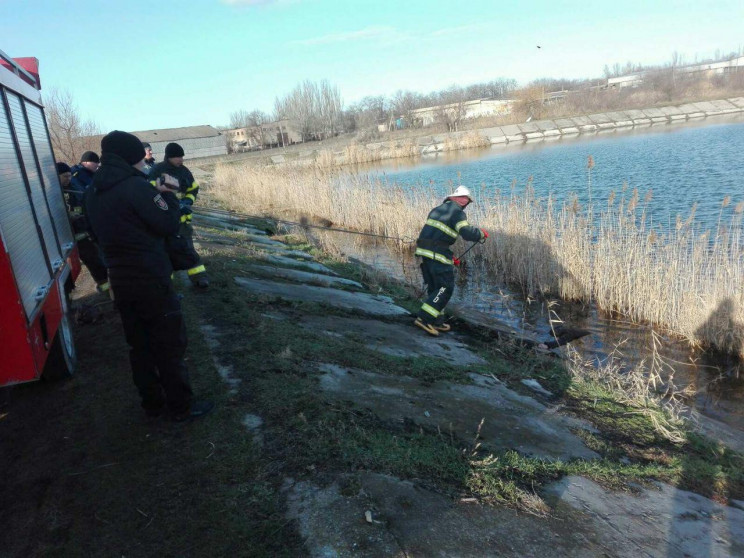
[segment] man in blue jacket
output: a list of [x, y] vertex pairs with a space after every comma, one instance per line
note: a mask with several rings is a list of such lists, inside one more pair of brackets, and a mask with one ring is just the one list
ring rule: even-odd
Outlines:
[[103, 251], [111, 285], [130, 349], [130, 360], [134, 380], [142, 399], [142, 406], [149, 416], [158, 416], [167, 408], [178, 421], [201, 416], [212, 410], [213, 404], [206, 401], [194, 401], [184, 358], [187, 342], [185, 325], [178, 298], [170, 279], [172, 268], [165, 246], [165, 239], [178, 231], [181, 213], [176, 195], [178, 182], [166, 175], [151, 186], [142, 172], [146, 152], [137, 136], [114, 130], [101, 141], [102, 165], [87, 193], [85, 202], [89, 221]]
[[416, 255], [422, 258], [421, 268], [427, 288], [427, 297], [422, 305], [414, 324], [433, 336], [438, 336], [440, 332], [450, 331], [450, 325], [445, 323], [443, 311], [452, 296], [455, 284], [454, 275], [454, 266], [460, 263], [453, 255], [451, 247], [459, 236], [470, 242], [483, 241], [489, 236], [486, 231], [470, 225], [463, 209], [473, 201], [469, 190], [464, 185], [459, 187], [438, 206], [431, 211], [417, 241]]
[[71, 168], [70, 194], [68, 198], [70, 209], [73, 213], [82, 208], [83, 198], [85, 192], [92, 182], [94, 176], [100, 165], [100, 157], [94, 152], [90, 151], [86, 151], [81, 157], [80, 163]]

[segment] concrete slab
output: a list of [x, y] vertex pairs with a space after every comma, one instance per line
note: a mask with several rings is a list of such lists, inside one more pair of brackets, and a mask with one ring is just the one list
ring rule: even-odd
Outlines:
[[666, 106], [658, 109], [668, 117], [670, 121], [678, 121], [687, 119], [687, 115], [676, 106]]
[[666, 114], [660, 110], [655, 108], [651, 108], [649, 109], [643, 109], [642, 112], [654, 123], [661, 122], [665, 122], [669, 120]]
[[282, 155], [275, 155], [270, 157], [271, 162], [274, 164], [284, 164], [286, 161], [284, 156]]
[[343, 286], [364, 289], [363, 285], [355, 281], [343, 278], [303, 271], [272, 266], [250, 264], [241, 266], [241, 269], [266, 277], [276, 277], [293, 281], [329, 287]]
[[610, 124], [614, 121], [605, 113], [597, 113], [588, 115], [588, 119], [593, 123], [599, 126], [603, 124]]
[[739, 112], [738, 107], [729, 102], [725, 100], [716, 100], [711, 102], [712, 105], [723, 114], [737, 112]]
[[695, 118], [704, 117], [705, 113], [698, 108], [694, 103], [688, 103], [678, 106], [679, 110], [686, 114], [688, 118]]
[[735, 97], [737, 98], [732, 98], [728, 99], [728, 102], [737, 107], [743, 110], [744, 110], [744, 97]]
[[537, 122], [529, 122], [527, 123], [522, 123], [517, 125], [520, 130], [524, 136], [526, 140], [542, 139], [544, 135]]
[[606, 114], [614, 122], [616, 127], [626, 127], [633, 126], [633, 120], [626, 114], [621, 111], [615, 111]]
[[428, 386], [413, 378], [383, 375], [324, 363], [320, 369], [325, 372], [319, 384], [324, 391], [372, 410], [380, 418], [397, 422], [411, 420], [416, 424], [444, 432], [450, 432], [463, 441], [473, 441], [482, 420], [479, 439], [487, 449], [494, 451], [512, 449], [524, 454], [547, 459], [597, 458], [570, 429], [577, 427], [589, 427], [583, 422], [557, 414], [531, 398], [519, 395], [499, 382], [471, 373], [472, 385], [460, 385], [443, 382]]
[[571, 118], [571, 119], [575, 124], [579, 131], [583, 133], [593, 132], [598, 129], [597, 125], [587, 116], [579, 116]]
[[282, 256], [308, 261], [309, 262], [314, 260], [313, 256], [305, 252], [290, 249], [288, 246], [284, 245], [278, 246], [261, 244], [259, 245], [255, 245], [254, 248], [261, 251], [268, 252]]
[[500, 144], [508, 142], [506, 136], [501, 127], [494, 127], [481, 130], [482, 135], [488, 138], [491, 144]]
[[539, 132], [540, 130], [536, 122], [529, 122], [517, 124], [517, 126], [522, 133], [525, 134]]
[[335, 307], [344, 310], [363, 313], [376, 316], [403, 316], [410, 315], [408, 311], [398, 306], [388, 297], [366, 293], [342, 291], [337, 289], [299, 284], [281, 283], [260, 279], [252, 279], [241, 277], [234, 277], [235, 282], [252, 293], [284, 300], [303, 302], [313, 302]]
[[368, 319], [308, 316], [301, 321], [302, 327], [312, 331], [323, 331], [335, 336], [342, 335], [360, 337], [364, 340], [365, 347], [388, 355], [404, 357], [418, 357], [422, 356], [442, 359], [454, 365], [467, 366], [475, 364], [486, 364], [485, 360], [469, 350], [468, 346], [455, 334], [440, 335], [439, 337], [432, 337], [410, 324], [394, 324]]
[[262, 257], [263, 260], [280, 265], [285, 266], [304, 269], [308, 269], [313, 271], [330, 275], [337, 276], [337, 274], [327, 267], [317, 262], [311, 261], [300, 261], [279, 253], [277, 254], [267, 254]]
[[336, 483], [323, 488], [308, 481], [295, 483], [292, 479], [286, 479], [282, 490], [286, 495], [286, 518], [298, 525], [299, 534], [303, 539], [308, 555], [314, 558], [339, 558], [344, 557], [377, 558], [383, 556], [400, 556], [404, 554], [393, 533], [389, 532], [385, 526], [384, 522], [372, 523], [365, 522], [365, 512], [373, 507], [368, 498], [358, 493], [347, 496], [342, 495], [342, 488]]
[[576, 476], [569, 476], [549, 486], [545, 492], [546, 500], [551, 504], [551, 497], [556, 501], [554, 506], [558, 514], [568, 506], [577, 511], [588, 512], [587, 520], [596, 528], [602, 529], [611, 538], [602, 542], [614, 550], [624, 549], [638, 556], [660, 556], [730, 557], [741, 556], [744, 549], [744, 511], [731, 507], [723, 506], [707, 498], [657, 482], [657, 489], [643, 489], [637, 495], [626, 492], [608, 492], [592, 481]]
[[579, 130], [578, 126], [571, 119], [565, 118], [563, 119], [559, 119], [555, 121], [556, 126], [560, 129], [561, 134], [566, 135], [578, 134]]
[[[484, 506], [472, 501], [464, 502], [423, 487], [418, 483], [376, 473], [362, 472], [343, 476], [330, 486], [322, 487], [309, 481], [297, 482], [286, 480], [284, 486], [287, 503], [287, 519], [297, 522], [309, 556], [317, 557], [354, 557], [367, 558], [390, 557], [459, 557], [463, 558], [489, 556], [579, 558], [594, 558], [608, 555], [599, 537], [589, 529], [581, 514], [570, 509], [565, 517], [540, 517], [497, 506]], [[632, 556], [621, 549], [613, 549], [613, 555], [624, 557]]]
[[237, 231], [242, 231], [255, 236], [267, 236], [265, 231], [263, 231], [251, 225], [243, 223], [237, 220], [220, 218], [204, 215], [199, 215], [195, 214], [194, 224], [198, 225], [201, 224], [218, 228], [222, 228], [226, 230]]
[[551, 131], [559, 129], [557, 125], [553, 120], [540, 120], [535, 122], [536, 126], [538, 127], [540, 131], [546, 132]]
[[691, 103], [707, 115], [715, 114], [719, 114], [719, 110], [711, 103], [706, 101], [700, 101], [702, 102]]
[[674, 106], [663, 106], [665, 107], [661, 107], [657, 110], [659, 110], [664, 114], [668, 116], [670, 116], [684, 114], [678, 107]]
[[544, 138], [545, 136], [543, 132], [539, 131], [535, 132], [529, 132], [524, 134], [526, 140], [540, 140]]
[[504, 134], [507, 138], [508, 142], [518, 141], [524, 141], [524, 136], [520, 129], [518, 125], [507, 125], [501, 127]]
[[624, 111], [622, 111], [632, 120], [643, 119], [647, 119], [647, 117], [641, 110], [633, 109], [628, 109]]

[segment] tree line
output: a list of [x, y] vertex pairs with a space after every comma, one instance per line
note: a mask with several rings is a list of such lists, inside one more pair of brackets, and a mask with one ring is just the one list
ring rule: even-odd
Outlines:
[[229, 128], [249, 128], [255, 140], [263, 142], [262, 126], [270, 122], [287, 119], [293, 121], [304, 141], [312, 139], [322, 139], [339, 133], [376, 128], [380, 123], [394, 128], [395, 120], [402, 117], [408, 127], [421, 125], [414, 112], [419, 109], [438, 106], [451, 106], [449, 110], [441, 110], [437, 117], [450, 128], [455, 129], [464, 115], [463, 103], [476, 99], [509, 99], [518, 87], [515, 79], [500, 78], [491, 81], [462, 86], [453, 85], [442, 90], [428, 93], [400, 90], [392, 95], [367, 96], [357, 102], [344, 107], [338, 87], [325, 80], [318, 82], [307, 80], [299, 84], [288, 93], [275, 99], [273, 114], [257, 110], [238, 110], [230, 114]]

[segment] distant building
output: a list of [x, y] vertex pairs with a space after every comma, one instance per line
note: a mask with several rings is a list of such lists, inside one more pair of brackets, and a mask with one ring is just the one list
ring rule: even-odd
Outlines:
[[[724, 74], [741, 70], [744, 70], [744, 55], [730, 60], [716, 62], [678, 66], [673, 70], [681, 75], [686, 74], [705, 73], [708, 75]], [[647, 75], [659, 70], [649, 70], [607, 79], [607, 87], [611, 89], [621, 89], [627, 87], [636, 87], [642, 84]], [[672, 68], [664, 68], [661, 70], [669, 70]]]
[[461, 120], [492, 116], [498, 116], [510, 114], [515, 101], [513, 100], [477, 99], [461, 103], [456, 103], [422, 108], [412, 111], [413, 118], [418, 121], [410, 124], [426, 127], [433, 124], [438, 121], [441, 115], [448, 112], [462, 111]]
[[225, 138], [220, 131], [208, 125], [186, 127], [132, 132], [142, 141], [150, 143], [156, 161], [162, 161], [164, 157], [165, 146], [169, 143], [173, 142], [177, 143], [183, 147], [186, 159], [191, 159], [216, 155], [223, 155], [227, 153]]
[[227, 139], [230, 152], [236, 152], [249, 151], [263, 148], [263, 143], [260, 127], [244, 127], [226, 130], [224, 133]]
[[226, 130], [225, 134], [233, 152], [247, 151], [289, 145], [302, 142], [302, 135], [296, 123], [287, 119], [267, 123], [261, 126], [238, 128]]

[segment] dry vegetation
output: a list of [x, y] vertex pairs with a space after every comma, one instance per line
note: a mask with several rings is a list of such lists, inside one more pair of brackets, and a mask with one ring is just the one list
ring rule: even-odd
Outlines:
[[[668, 231], [650, 227], [646, 218], [650, 196], [641, 201], [637, 191], [624, 190], [610, 197], [601, 212], [581, 207], [575, 199], [559, 205], [553, 199], [537, 199], [529, 184], [524, 194], [479, 191], [479, 201], [468, 209], [469, 219], [490, 231], [492, 236], [479, 253], [495, 279], [520, 288], [528, 296], [556, 296], [567, 300], [594, 301], [604, 310], [620, 312], [635, 321], [656, 324], [688, 339], [692, 343], [715, 347], [726, 352], [744, 355], [744, 304], [742, 242], [742, 204], [735, 208], [731, 222], [720, 222], [716, 230], [701, 234], [692, 214]], [[231, 209], [253, 214], [259, 212], [276, 217], [295, 218], [403, 239], [405, 242], [391, 243], [391, 249], [409, 255], [423, 218], [439, 200], [430, 192], [393, 186], [377, 179], [316, 164], [310, 169], [225, 165], [216, 167], [213, 192], [218, 201]], [[331, 251], [342, 251], [338, 234], [318, 236]]]

